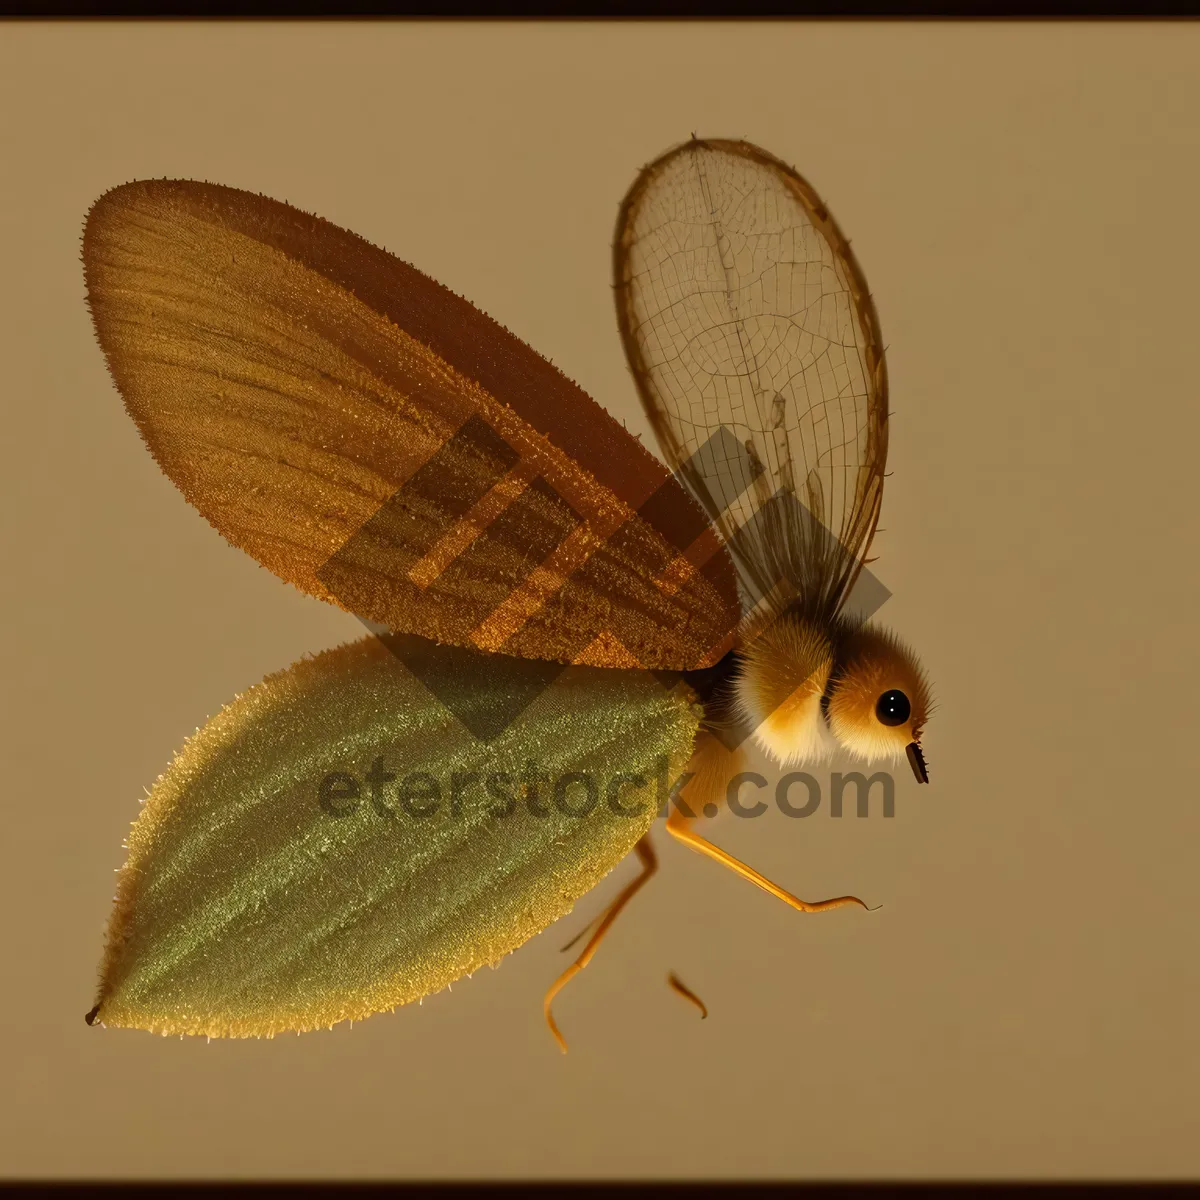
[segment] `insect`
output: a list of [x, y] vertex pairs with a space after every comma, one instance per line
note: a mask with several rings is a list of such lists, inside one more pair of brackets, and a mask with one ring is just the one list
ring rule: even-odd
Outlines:
[[559, 917], [632, 851], [642, 870], [590, 927], [582, 952], [545, 995], [545, 1018], [565, 1051], [550, 1001], [591, 958], [615, 919], [657, 868], [648, 831], [663, 808], [669, 834], [805, 913], [863, 903], [853, 895], [805, 903], [701, 835], [697, 818], [718, 811], [751, 739], [782, 764], [812, 763], [840, 747], [870, 759], [907, 757], [919, 782], [928, 778], [920, 741], [931, 703], [922, 666], [896, 637], [864, 620], [853, 599], [878, 521], [887, 447], [887, 383], [878, 319], [857, 262], [823, 203], [795, 171], [749, 142], [691, 139], [644, 167], [620, 207], [613, 247], [619, 333], [646, 413], [672, 471], [546, 360], [462, 298], [358, 236], [275, 200], [216, 185], [172, 180], [127, 183], [103, 195], [88, 213], [82, 246], [88, 301], [100, 345], [128, 411], [160, 467], [216, 530], [286, 582], [358, 615], [372, 635], [296, 663], [243, 692], [188, 739], [149, 793], [129, 835], [89, 1023], [204, 1036], [259, 1036], [324, 1027], [418, 1000], [507, 955]]

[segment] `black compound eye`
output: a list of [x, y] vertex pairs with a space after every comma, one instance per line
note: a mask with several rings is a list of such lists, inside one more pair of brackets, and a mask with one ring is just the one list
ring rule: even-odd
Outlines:
[[902, 725], [909, 719], [911, 712], [910, 702], [905, 693], [899, 690], [893, 689], [884, 693], [879, 699], [876, 706], [876, 716], [883, 725], [892, 727]]

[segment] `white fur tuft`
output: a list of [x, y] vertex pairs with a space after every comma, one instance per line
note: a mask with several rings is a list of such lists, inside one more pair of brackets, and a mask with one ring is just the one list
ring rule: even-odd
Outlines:
[[802, 705], [766, 712], [750, 682], [747, 673], [742, 672], [736, 680], [736, 703], [741, 715], [751, 724], [755, 741], [766, 753], [783, 766], [800, 766], [827, 761], [840, 748], [821, 711], [820, 698], [817, 694]]

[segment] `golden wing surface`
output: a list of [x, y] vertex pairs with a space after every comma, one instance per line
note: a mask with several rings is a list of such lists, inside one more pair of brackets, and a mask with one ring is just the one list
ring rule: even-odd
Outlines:
[[846, 241], [816, 193], [793, 169], [747, 142], [691, 140], [644, 168], [621, 205], [614, 244], [615, 294], [622, 339], [642, 400], [665, 454], [717, 524], [737, 563], [747, 609], [769, 595], [784, 603], [797, 595], [813, 612], [830, 616], [842, 606], [860, 570], [878, 519], [887, 446], [887, 380], [877, 317], [862, 274]]
[[302, 590], [390, 628], [449, 644], [565, 663], [687, 669], [719, 658], [737, 621], [734, 572], [704, 514], [664, 467], [585, 393], [508, 331], [449, 290], [346, 230], [277, 201], [213, 184], [166, 180], [126, 184], [102, 196], [89, 213], [82, 245], [89, 305], [114, 381], [155, 459], [184, 495], [226, 539]]

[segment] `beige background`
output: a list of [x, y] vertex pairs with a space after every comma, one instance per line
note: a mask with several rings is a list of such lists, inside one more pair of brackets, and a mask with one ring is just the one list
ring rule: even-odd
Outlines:
[[[0, 1172], [11, 1175], [392, 1176], [1159, 1176], [1200, 1174], [1200, 1077], [1196, 737], [1196, 282], [1200, 275], [1200, 26], [874, 24], [0, 25], [0, 351], [3, 415], [4, 872], [0, 873]], [[608, 285], [611, 222], [637, 167], [692, 132], [747, 137], [797, 165], [827, 200], [865, 265], [888, 342], [895, 415], [878, 571], [895, 595], [881, 614], [923, 653], [941, 704], [926, 736], [932, 786], [899, 779], [896, 818], [733, 821], [724, 843], [807, 897], [856, 891], [884, 910], [804, 918], [673, 843], [662, 845], [664, 869], [557, 1009], [573, 1051], [562, 1059], [541, 1021], [541, 993], [561, 965], [562, 926], [447, 995], [337, 1031], [247, 1044], [182, 1041], [84, 1027], [121, 842], [141, 796], [183, 737], [237, 691], [299, 656], [362, 633], [355, 620], [289, 589], [217, 537], [156, 470], [108, 381], [83, 302], [77, 240], [88, 204], [109, 186], [148, 175], [205, 178], [287, 199], [377, 241], [469, 297], [556, 362], [613, 411], [645, 430], [621, 356]], [[705, 1023], [663, 985], [671, 965], [709, 1002]]]

